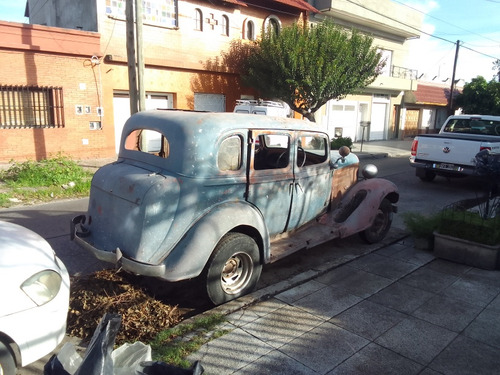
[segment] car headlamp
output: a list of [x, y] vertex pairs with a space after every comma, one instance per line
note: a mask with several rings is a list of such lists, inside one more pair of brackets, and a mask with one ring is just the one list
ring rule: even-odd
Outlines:
[[62, 280], [61, 276], [56, 272], [52, 270], [45, 270], [35, 274], [25, 281], [21, 286], [21, 288], [28, 297], [39, 306], [47, 303], [53, 299], [58, 293], [60, 289]]

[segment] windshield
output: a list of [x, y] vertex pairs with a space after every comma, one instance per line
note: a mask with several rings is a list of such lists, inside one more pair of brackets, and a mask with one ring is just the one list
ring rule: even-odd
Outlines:
[[446, 125], [444, 129], [445, 132], [456, 133], [477, 134], [488, 135], [500, 135], [500, 121], [489, 120], [481, 118], [461, 118], [459, 119], [453, 119], [449, 121]]

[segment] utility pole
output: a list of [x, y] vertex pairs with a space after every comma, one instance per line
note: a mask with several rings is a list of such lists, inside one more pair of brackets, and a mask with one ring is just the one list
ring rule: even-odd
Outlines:
[[461, 41], [457, 40], [456, 45], [456, 50], [454, 62], [452, 75], [450, 92], [449, 107], [449, 115], [453, 115], [453, 97], [455, 85], [455, 77], [459, 48], [460, 42]]
[[129, 82], [130, 110], [131, 114], [145, 110], [144, 67], [142, 37], [143, 15], [143, 9], [142, 0], [126, 0], [126, 34], [127, 56]]
[[138, 111], [145, 111], [145, 96], [144, 73], [143, 43], [143, 0], [135, 0], [136, 2], [135, 6], [136, 12], [136, 45], [137, 63], [138, 85]]
[[135, 50], [134, 21], [134, 0], [126, 0], [126, 7], [125, 11], [126, 15], [126, 35], [127, 57], [128, 71], [129, 85], [130, 107], [130, 111], [131, 115], [138, 112], [138, 104], [137, 81], [136, 67]]

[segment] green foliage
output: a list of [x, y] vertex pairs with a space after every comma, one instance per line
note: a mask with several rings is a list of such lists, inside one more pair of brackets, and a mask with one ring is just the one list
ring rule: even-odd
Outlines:
[[462, 93], [457, 96], [455, 102], [456, 106], [461, 107], [464, 113], [471, 114], [500, 115], [500, 83], [493, 80], [487, 82], [482, 76], [478, 76], [469, 83], [465, 84]]
[[326, 21], [312, 27], [303, 27], [296, 24], [283, 28], [280, 33], [266, 33], [256, 44], [254, 53], [250, 55], [246, 66], [247, 72], [242, 75], [244, 83], [255, 89], [264, 97], [283, 100], [293, 109], [314, 122], [314, 112], [331, 99], [340, 99], [365, 87], [375, 80], [384, 64], [380, 62], [381, 56], [372, 45], [373, 38], [362, 34], [356, 30], [346, 30]]
[[463, 239], [478, 243], [489, 245], [495, 245], [500, 244], [500, 216], [495, 217], [495, 218], [483, 219], [478, 211], [458, 210], [449, 209], [443, 211], [440, 218], [437, 231], [441, 234]]
[[189, 367], [190, 363], [185, 359], [188, 355], [197, 350], [205, 343], [211, 340], [219, 337], [228, 332], [227, 330], [218, 330], [212, 333], [210, 337], [206, 334], [218, 325], [225, 322], [225, 316], [221, 314], [212, 314], [207, 316], [203, 316], [197, 319], [193, 323], [187, 324], [181, 324], [170, 329], [160, 332], [156, 338], [150, 344], [154, 354], [154, 359], [159, 360], [177, 366], [185, 368]]
[[2, 179], [7, 183], [13, 186], [35, 187], [61, 185], [73, 181], [80, 181], [89, 175], [78, 164], [67, 158], [59, 155], [58, 157], [51, 159], [46, 159], [39, 161], [28, 161], [21, 163], [15, 163], [1, 175]]
[[337, 137], [331, 140], [331, 149], [333, 150], [337, 150], [341, 148], [339, 147], [346, 146], [350, 148], [348, 149], [352, 149], [353, 142], [351, 138], [349, 137]]
[[407, 229], [416, 237], [422, 238], [426, 238], [432, 236], [433, 232], [438, 228], [441, 216], [440, 213], [429, 215], [424, 215], [419, 213], [413, 212], [407, 212], [403, 214], [403, 220], [405, 224]]
[[85, 170], [75, 162], [65, 157], [59, 155], [55, 158], [38, 161], [28, 161], [20, 163], [13, 163], [9, 169], [0, 172], [0, 180], [2, 191], [0, 194], [0, 207], [6, 207], [12, 205], [12, 201], [20, 203], [46, 201], [58, 198], [82, 196], [88, 195], [90, 188], [92, 173]]

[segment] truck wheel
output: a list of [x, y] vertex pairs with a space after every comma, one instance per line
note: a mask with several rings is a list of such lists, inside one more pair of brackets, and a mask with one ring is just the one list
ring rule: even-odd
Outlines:
[[431, 182], [435, 179], [436, 175], [434, 172], [428, 170], [424, 170], [424, 171], [418, 174], [417, 174], [420, 179], [425, 182]]
[[375, 243], [381, 241], [385, 237], [389, 230], [391, 226], [392, 222], [392, 205], [390, 201], [386, 198], [384, 198], [379, 206], [378, 211], [371, 226], [365, 230], [359, 233], [361, 238], [368, 243]]
[[254, 289], [260, 276], [262, 268], [260, 257], [259, 249], [255, 241], [249, 236], [239, 233], [229, 233], [223, 237], [216, 247], [210, 259], [207, 264], [205, 273], [206, 279], [206, 290], [209, 298], [215, 306], [237, 298], [250, 292]]
[[2, 342], [0, 340], [0, 375], [15, 375], [16, 373], [16, 364], [10, 348]]

